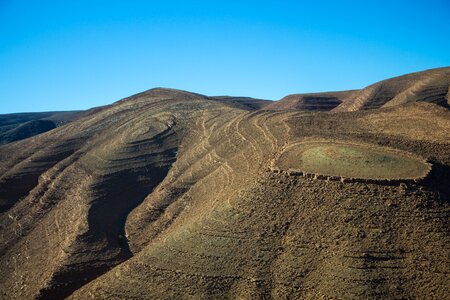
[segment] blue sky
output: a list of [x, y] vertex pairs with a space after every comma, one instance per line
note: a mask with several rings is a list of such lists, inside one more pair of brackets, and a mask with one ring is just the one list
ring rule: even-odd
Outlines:
[[68, 110], [84, 109], [111, 103], [124, 97], [154, 87], [170, 87], [211, 95], [241, 95], [276, 100], [290, 93], [313, 92], [361, 88], [377, 81], [406, 73], [450, 65], [450, 0], [408, 1], [136, 1], [84, 1], [36, 1], [0, 0], [0, 113], [29, 111]]

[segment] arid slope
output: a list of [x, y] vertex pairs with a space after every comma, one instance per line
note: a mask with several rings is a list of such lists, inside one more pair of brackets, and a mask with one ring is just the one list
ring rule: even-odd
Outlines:
[[[0, 268], [5, 276], [0, 277], [1, 299], [112, 299], [247, 298], [302, 299], [409, 298], [445, 299], [450, 295], [449, 220], [450, 112], [446, 108], [430, 103], [407, 103], [392, 107], [339, 113], [253, 110], [228, 103], [222, 99], [169, 89], [153, 89], [122, 100], [48, 132], [0, 147]], [[433, 170], [424, 182], [395, 184], [322, 180], [273, 171], [272, 167], [290, 145], [317, 140], [344, 143], [356, 143], [408, 153], [432, 162]]]
[[450, 108], [450, 67], [433, 69], [401, 76], [381, 81], [360, 90], [337, 92], [332, 92], [309, 94], [298, 94], [290, 95], [265, 107], [266, 109], [275, 110], [286, 110], [327, 111], [342, 112], [387, 107], [414, 102], [428, 102], [437, 104], [444, 107]]

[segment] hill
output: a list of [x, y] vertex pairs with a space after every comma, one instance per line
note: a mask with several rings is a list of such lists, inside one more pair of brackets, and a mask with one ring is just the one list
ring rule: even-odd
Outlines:
[[316, 111], [330, 111], [342, 104], [345, 100], [358, 91], [344, 91], [340, 92], [328, 92], [320, 93], [298, 94], [289, 95], [265, 107], [265, 109], [270, 110], [293, 110]]
[[437, 104], [450, 109], [449, 101], [450, 81], [450, 67], [446, 67], [419, 72], [405, 75], [381, 81], [365, 88], [361, 90], [307, 94], [298, 94], [290, 95], [266, 107], [266, 109], [277, 110], [303, 110], [344, 112], [393, 106], [413, 102], [428, 102]]
[[[271, 111], [259, 99], [211, 97], [179, 90], [156, 88], [121, 100], [111, 105], [95, 109], [64, 125], [32, 137], [0, 146], [0, 268], [5, 276], [0, 277], [1, 299], [83, 299], [276, 298], [310, 299], [399, 298], [445, 299], [449, 297], [450, 191], [450, 110], [431, 101], [399, 101], [398, 105], [366, 110], [355, 104], [340, 112], [336, 109], [350, 100], [344, 100], [330, 113], [310, 111]], [[345, 93], [325, 96], [340, 99]]]

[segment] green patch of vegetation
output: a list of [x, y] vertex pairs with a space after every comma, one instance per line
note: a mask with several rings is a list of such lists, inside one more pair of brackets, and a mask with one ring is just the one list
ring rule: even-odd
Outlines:
[[348, 144], [328, 143], [316, 143], [312, 144], [308, 144], [288, 150], [281, 158], [282, 167], [288, 167], [301, 170], [305, 172], [327, 175], [335, 175], [344, 177], [380, 179], [401, 179], [422, 177], [428, 171], [428, 167], [427, 163], [418, 159], [405, 155], [390, 151]]

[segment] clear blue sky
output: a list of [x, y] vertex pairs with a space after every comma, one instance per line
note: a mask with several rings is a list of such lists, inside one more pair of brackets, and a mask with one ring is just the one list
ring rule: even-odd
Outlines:
[[290, 93], [311, 92], [360, 88], [386, 78], [425, 69], [450, 65], [450, 0], [404, 1], [144, 1], [94, 1], [0, 0], [0, 113], [27, 111], [73, 110], [108, 104], [127, 96], [154, 87], [170, 87], [211, 95], [240, 95], [272, 99], [278, 99]]

